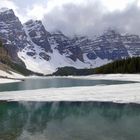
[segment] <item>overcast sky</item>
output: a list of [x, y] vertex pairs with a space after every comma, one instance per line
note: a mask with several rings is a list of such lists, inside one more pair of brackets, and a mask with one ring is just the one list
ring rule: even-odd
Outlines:
[[45, 26], [48, 31], [59, 30], [63, 31], [65, 34], [70, 35], [78, 34], [83, 35], [94, 35], [102, 33], [105, 29], [112, 28], [124, 33], [129, 33], [140, 34], [140, 0], [0, 0], [0, 7], [5, 7], [12, 8], [19, 17], [20, 19], [23, 23], [28, 20], [32, 18], [33, 19], [42, 20]]

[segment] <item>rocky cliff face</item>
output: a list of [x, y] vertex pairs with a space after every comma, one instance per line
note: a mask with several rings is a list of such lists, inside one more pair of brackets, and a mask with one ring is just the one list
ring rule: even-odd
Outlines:
[[55, 32], [49, 35], [55, 40], [55, 41], [57, 45], [56, 49], [58, 49], [59, 53], [62, 55], [64, 55], [68, 58], [72, 59], [73, 61], [77, 61], [77, 59], [78, 59], [83, 62], [84, 61], [83, 58], [83, 53], [80, 47], [75, 45], [73, 45], [73, 43], [71, 39], [63, 34], [62, 32], [58, 31], [56, 32]]
[[24, 30], [23, 26], [18, 18], [19, 17], [16, 17], [13, 11], [14, 10], [8, 9], [1, 9], [0, 12], [0, 38], [2, 39], [4, 46], [8, 49], [9, 53], [10, 54], [12, 59], [15, 61], [19, 62], [20, 61], [17, 55], [18, 51], [21, 50], [27, 46], [31, 46], [30, 42], [28, 41], [27, 36]]
[[1, 63], [7, 60], [8, 58], [8, 60], [11, 59], [7, 49], [3, 47], [1, 40], [0, 41], [0, 63]]
[[31, 20], [22, 25], [19, 19], [14, 14], [13, 10], [7, 9], [0, 9], [0, 36], [10, 55], [13, 60], [18, 63], [22, 60], [25, 64], [27, 68], [33, 71], [43, 73], [45, 74], [54, 72], [58, 67], [70, 66], [78, 68], [88, 68], [93, 67], [91, 68], [97, 67], [112, 61], [124, 58], [135, 56], [140, 56], [140, 37], [137, 35], [131, 35], [127, 34], [123, 35], [113, 30], [108, 30], [101, 35], [97, 37], [93, 38], [79, 36], [71, 38], [67, 37], [63, 33], [59, 31], [51, 33], [48, 32], [41, 21], [37, 21]]
[[108, 30], [102, 35], [94, 39], [90, 39], [86, 37], [83, 37], [75, 39], [75, 41], [74, 45], [78, 45], [86, 55], [88, 59], [93, 60], [97, 58], [105, 59], [110, 60], [115, 60], [124, 58], [129, 57], [128, 51], [127, 51], [124, 40], [122, 38], [124, 37], [112, 30]]
[[24, 24], [24, 28], [26, 32], [26, 33], [31, 40], [35, 45], [40, 46], [43, 50], [44, 48], [44, 51], [48, 52], [52, 52], [51, 47], [48, 41], [48, 36], [50, 35], [45, 29], [41, 21], [35, 21], [31, 20], [27, 22]]

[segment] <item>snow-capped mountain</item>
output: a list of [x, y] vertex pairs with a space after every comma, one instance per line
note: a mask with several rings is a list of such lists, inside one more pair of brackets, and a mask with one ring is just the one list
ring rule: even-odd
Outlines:
[[79, 36], [75, 36], [72, 38], [65, 36], [62, 32], [58, 31], [51, 33], [47, 31], [41, 21], [36, 21], [32, 20], [28, 21], [23, 25], [18, 18], [11, 9], [0, 9], [0, 37], [12, 58], [14, 62], [20, 63], [20, 61], [23, 61], [28, 69], [37, 72], [45, 74], [51, 73], [55, 71], [59, 67], [70, 66], [78, 68], [94, 68], [115, 60], [135, 56], [140, 56], [140, 37], [137, 35], [131, 35], [127, 34], [123, 35], [113, 30], [108, 30], [100, 36], [93, 38]]
[[5, 9], [5, 8], [0, 10], [0, 38], [3, 42], [3, 43], [8, 50], [10, 55], [12, 56], [11, 58], [15, 61], [20, 61], [17, 55], [18, 51], [21, 50], [27, 46], [30, 46], [30, 44], [27, 39], [27, 36], [23, 28], [23, 26], [18, 18], [19, 17], [16, 17], [13, 11], [14, 10]]

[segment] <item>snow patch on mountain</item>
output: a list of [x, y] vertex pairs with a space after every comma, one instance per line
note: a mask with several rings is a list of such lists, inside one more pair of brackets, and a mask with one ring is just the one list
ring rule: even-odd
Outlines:
[[[49, 53], [44, 52], [40, 47], [35, 44], [30, 40], [34, 46], [33, 51], [35, 55], [33, 56], [27, 55], [29, 51], [30, 52], [32, 51], [28, 47], [24, 49], [23, 50], [18, 52], [18, 55], [20, 59], [24, 62], [27, 68], [27, 69], [44, 74], [51, 74], [57, 70], [57, 68], [62, 67], [69, 66], [78, 68], [89, 67], [90, 67], [90, 64], [87, 63], [87, 64], [84, 63], [79, 60], [75, 61], [75, 62], [71, 59], [66, 57], [65, 55], [61, 55], [57, 49], [56, 49], [58, 44], [53, 40], [53, 42], [51, 38], [49, 39], [50, 43], [54, 42], [53, 43], [52, 45], [51, 43], [52, 53], [49, 52]], [[50, 55], [50, 59], [51, 60], [47, 61], [43, 59], [39, 56], [39, 52], [40, 54], [41, 52], [46, 53], [49, 57]], [[27, 38], [30, 39], [30, 37]]]

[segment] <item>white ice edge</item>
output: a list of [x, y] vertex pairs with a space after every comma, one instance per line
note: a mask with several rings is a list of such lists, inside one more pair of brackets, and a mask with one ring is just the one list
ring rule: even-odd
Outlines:
[[39, 102], [62, 101], [80, 101], [84, 102], [91, 101], [108, 102], [123, 103], [135, 103], [140, 104], [140, 83], [136, 83], [134, 84], [114, 85], [103, 86], [87, 87], [82, 87], [62, 88], [55, 88], [45, 89], [33, 90], [21, 91], [5, 92], [1, 92], [0, 95], [0, 100], [3, 101], [35, 101]]
[[[3, 101], [35, 101], [39, 102], [56, 101], [80, 101], [84, 102], [91, 101], [108, 102], [123, 103], [136, 103], [140, 104], [140, 83], [131, 83], [133, 84], [115, 85], [103, 85], [91, 87], [78, 87], [58, 88], [54, 88], [44, 89], [32, 90], [20, 91], [4, 92], [0, 92], [0, 100]], [[113, 74], [109, 75], [94, 75], [79, 77], [81, 76], [72, 77], [74, 76], [66, 77], [68, 78], [72, 78], [91, 79], [98, 79], [115, 80], [132, 81], [136, 81], [140, 82], [140, 74]], [[36, 76], [34, 77], [27, 77], [30, 78], [37, 78]], [[40, 78], [47, 78], [45, 77], [37, 77]], [[53, 77], [46, 77], [49, 78], [55, 78]]]
[[81, 79], [86, 80], [84, 79], [91, 80], [112, 80], [127, 81], [133, 81], [140, 82], [140, 74], [94, 74], [96, 75], [81, 76], [50, 76], [44, 77], [46, 76], [40, 77], [42, 76], [37, 76], [33, 75], [33, 76], [26, 77], [26, 79], [34, 79], [39, 78], [37, 79], [42, 79], [46, 78], [44, 79], [50, 78], [48, 79], [53, 78], [70, 78]]
[[94, 74], [96, 75], [82, 76], [71, 76], [68, 78], [76, 78], [81, 79], [96, 80], [112, 80], [127, 81], [133, 81], [140, 82], [140, 74]]

